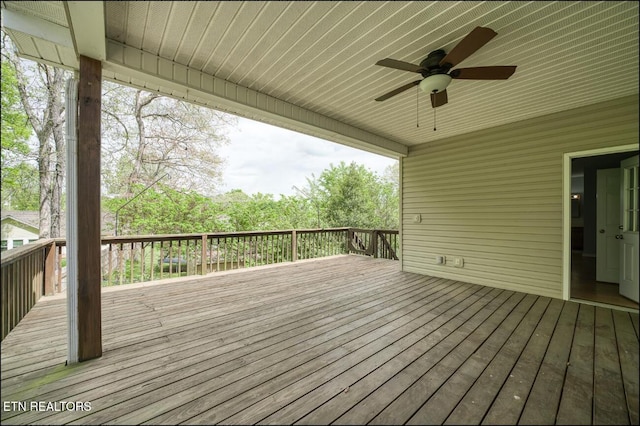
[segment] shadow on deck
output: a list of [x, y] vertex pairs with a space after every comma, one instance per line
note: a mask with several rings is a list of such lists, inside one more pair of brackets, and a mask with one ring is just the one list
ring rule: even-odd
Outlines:
[[638, 314], [401, 272], [397, 262], [357, 256], [341, 256], [159, 284], [136, 285], [103, 292], [103, 358], [66, 367], [66, 299], [59, 297], [42, 299], [2, 343], [2, 423], [153, 424], [201, 423], [354, 424], [423, 424], [427, 423], [486, 424], [638, 424]]

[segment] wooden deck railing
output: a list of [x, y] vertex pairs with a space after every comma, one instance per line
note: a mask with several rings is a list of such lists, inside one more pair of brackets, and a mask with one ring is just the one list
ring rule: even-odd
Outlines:
[[349, 252], [359, 254], [381, 258], [399, 260], [397, 255], [398, 247], [398, 231], [392, 230], [373, 230], [350, 228], [348, 230]]
[[1, 285], [2, 289], [1, 306], [1, 326], [2, 340], [20, 321], [40, 298], [44, 294], [50, 295], [54, 293], [55, 274], [54, 269], [56, 249], [54, 240], [40, 240], [18, 248], [3, 252], [1, 256]]
[[[102, 286], [109, 286], [194, 275], [203, 275], [214, 272], [351, 253], [398, 260], [398, 230], [372, 230], [348, 228], [320, 229], [165, 235], [103, 237], [102, 242]], [[66, 272], [64, 255], [65, 239], [41, 240], [2, 254], [2, 339], [13, 328], [43, 294], [52, 294], [62, 291]]]

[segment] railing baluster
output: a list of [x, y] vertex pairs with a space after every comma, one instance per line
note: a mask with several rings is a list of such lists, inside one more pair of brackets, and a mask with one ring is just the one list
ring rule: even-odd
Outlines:
[[216, 241], [216, 272], [219, 271], [220, 271], [220, 238], [217, 238]]
[[140, 282], [144, 282], [145, 280], [145, 265], [146, 261], [145, 254], [145, 250], [144, 243], [140, 241], [140, 250], [141, 254], [140, 265]]
[[201, 241], [201, 272], [200, 270], [201, 275], [206, 275], [207, 273], [208, 268], [207, 261], [207, 246], [208, 242], [207, 237], [205, 234], [203, 234], [200, 241]]
[[[25, 306], [26, 304], [25, 299], [25, 295], [26, 291], [25, 286], [19, 286], [20, 298], [20, 317], [24, 316], [25, 312]], [[23, 259], [20, 263], [20, 276], [28, 276], [28, 261], [31, 258], [26, 258], [28, 259]]]
[[230, 238], [225, 238], [224, 241], [224, 252], [225, 250], [224, 259], [224, 269], [226, 272], [227, 268], [227, 264], [229, 255], [228, 240]]
[[9, 331], [8, 310], [10, 304], [9, 297], [8, 286], [9, 288], [8, 277], [9, 267], [5, 268], [2, 268], [0, 275], [0, 281], [5, 284], [1, 286], [1, 300], [2, 306], [0, 323], [1, 321], [1, 335], [3, 338], [7, 335]]
[[154, 254], [155, 250], [154, 243], [152, 240], [150, 248], [150, 268], [149, 266], [150, 272], [150, 278], [153, 282], [154, 276], [154, 271], [155, 267], [154, 262]]
[[182, 274], [182, 257], [181, 259], [182, 253], [182, 241], [180, 238], [178, 241], [178, 246], [177, 265], [177, 272], [178, 276], [181, 276]]
[[160, 279], [163, 279], [164, 271], [164, 241], [161, 241], [160, 244], [160, 254], [159, 258], [160, 272]]
[[134, 244], [136, 243], [131, 243], [130, 251], [129, 255], [130, 269], [130, 274], [129, 283], [132, 283], [134, 278], [134, 263], [135, 257]]
[[121, 242], [118, 247], [118, 259], [119, 279], [119, 284], [122, 285], [123, 281], [123, 271], [124, 267], [123, 262], [123, 245]]
[[169, 272], [169, 278], [173, 277], [172, 276], [172, 271], [173, 253], [173, 241], [169, 241], [169, 269], [168, 274]]
[[56, 250], [57, 254], [56, 258], [57, 270], [57, 288], [56, 292], [58, 293], [62, 292], [62, 246], [57, 244], [56, 245]]
[[108, 260], [107, 271], [107, 285], [110, 286], [112, 282], [112, 277], [113, 269], [112, 271], [113, 261], [113, 244], [109, 242], [108, 248], [108, 252], [107, 256]]
[[291, 233], [291, 261], [293, 262], [297, 261], [297, 234], [296, 230], [292, 230]]
[[11, 265], [10, 273], [11, 271], [10, 288], [10, 305], [9, 318], [10, 330], [17, 324], [18, 312], [19, 305], [18, 288], [19, 284], [18, 279], [19, 274], [18, 273], [19, 262], [14, 263], [16, 264]]
[[282, 246], [281, 235], [275, 235], [276, 241], [276, 255], [277, 261], [279, 264], [282, 260]]
[[238, 269], [240, 269], [240, 261], [242, 258], [243, 266], [244, 267], [246, 267], [246, 261], [245, 263], [246, 256], [245, 258], [246, 250], [246, 236], [243, 236], [242, 239], [242, 248], [241, 255], [238, 259]]
[[[187, 275], [191, 275], [193, 270], [192, 267], [192, 258], [191, 253], [192, 255], [191, 245], [193, 241], [193, 240], [189, 239], [185, 240], [185, 253], [186, 271]], [[195, 251], [195, 247], [194, 250], [192, 251]]]

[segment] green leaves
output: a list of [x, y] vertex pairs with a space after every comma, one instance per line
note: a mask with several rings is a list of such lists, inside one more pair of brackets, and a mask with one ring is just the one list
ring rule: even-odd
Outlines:
[[30, 209], [37, 210], [39, 206], [38, 199], [38, 173], [35, 164], [26, 163], [30, 150], [27, 141], [32, 132], [27, 117], [20, 102], [20, 97], [17, 85], [15, 70], [9, 61], [2, 61], [1, 66], [1, 136], [2, 204], [4, 208], [19, 209]]
[[[125, 207], [121, 208], [128, 200], [123, 198], [105, 200], [105, 207], [114, 214], [118, 211], [119, 221], [119, 235], [197, 233], [213, 232], [302, 229], [321, 227], [354, 227], [384, 229], [398, 229], [398, 201], [397, 170], [388, 170], [384, 179], [361, 165], [341, 163], [323, 171], [318, 178], [308, 179], [308, 189], [299, 196], [282, 196], [277, 201], [272, 194], [257, 194], [250, 196], [238, 189], [210, 198], [194, 192], [179, 191], [162, 184], [147, 190]], [[137, 194], [145, 188], [138, 184], [132, 193]]]
[[28, 122], [27, 116], [21, 106], [16, 77], [15, 70], [9, 61], [2, 61], [1, 66], [1, 108], [0, 112], [2, 124], [1, 133], [2, 155], [2, 166], [5, 167], [5, 155], [9, 153], [20, 154], [24, 155], [29, 153], [29, 147], [26, 142], [31, 134], [31, 129]]
[[390, 178], [382, 178], [362, 165], [353, 162], [348, 165], [342, 162], [337, 167], [332, 164], [330, 168], [323, 171], [318, 178], [308, 180], [310, 194], [313, 202], [319, 206], [322, 225], [326, 227], [353, 227], [383, 229], [398, 229], [398, 213], [399, 205], [397, 183], [393, 182], [393, 171], [388, 172]]
[[[178, 234], [212, 232], [212, 230], [226, 230], [223, 225], [224, 221], [220, 207], [210, 199], [194, 192], [181, 192], [159, 183], [157, 188], [151, 188], [143, 193], [131, 203], [122, 207], [128, 200], [120, 197], [103, 200], [103, 208], [110, 211], [114, 216], [118, 214], [118, 235]], [[135, 185], [134, 194], [139, 193], [145, 188], [141, 185]]]

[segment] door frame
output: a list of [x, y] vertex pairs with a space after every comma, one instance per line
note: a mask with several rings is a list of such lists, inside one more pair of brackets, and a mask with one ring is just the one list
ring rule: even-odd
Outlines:
[[571, 193], [571, 160], [575, 158], [587, 157], [627, 152], [634, 152], [638, 151], [638, 144], [624, 145], [581, 151], [563, 153], [563, 160], [562, 210], [562, 239], [563, 243], [562, 256], [562, 294], [563, 300], [570, 300], [571, 274]]

